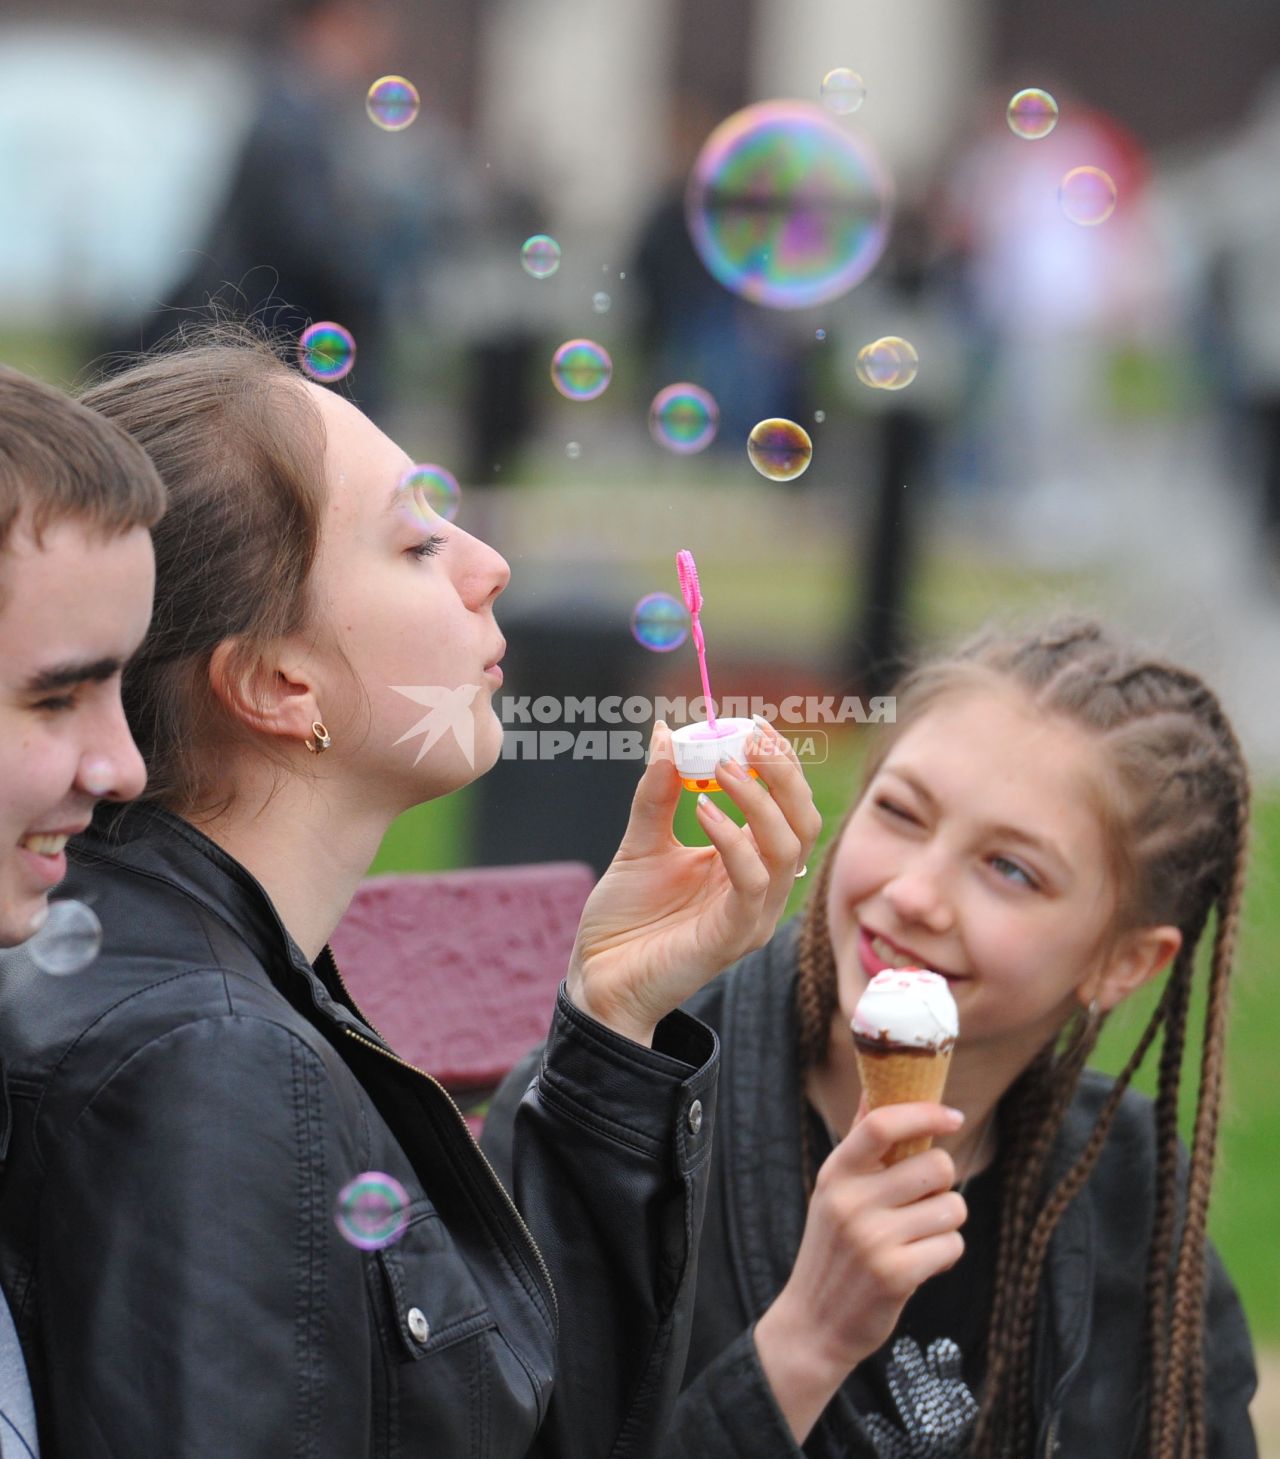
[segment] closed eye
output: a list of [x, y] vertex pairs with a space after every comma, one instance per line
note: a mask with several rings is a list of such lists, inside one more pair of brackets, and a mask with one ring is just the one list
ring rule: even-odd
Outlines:
[[434, 534], [409, 550], [418, 558], [430, 557], [438, 554], [447, 543], [447, 537], [440, 534]]
[[917, 819], [902, 806], [881, 796], [875, 802], [876, 807], [899, 819], [915, 824]]

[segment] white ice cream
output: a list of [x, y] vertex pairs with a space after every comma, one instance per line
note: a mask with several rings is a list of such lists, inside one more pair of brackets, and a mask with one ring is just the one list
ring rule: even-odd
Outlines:
[[890, 969], [876, 973], [858, 1001], [852, 1024], [855, 1036], [882, 1043], [934, 1050], [955, 1041], [958, 1034], [958, 1016], [956, 1006], [945, 979], [940, 974], [918, 969]]

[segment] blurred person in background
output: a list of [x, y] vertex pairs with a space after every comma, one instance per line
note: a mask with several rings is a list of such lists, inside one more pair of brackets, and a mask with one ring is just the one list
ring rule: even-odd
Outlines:
[[334, 320], [348, 329], [356, 340], [359, 362], [351, 380], [363, 408], [378, 416], [387, 408], [389, 327], [396, 305], [415, 283], [412, 271], [428, 255], [435, 228], [453, 193], [434, 120], [420, 114], [408, 139], [378, 131], [365, 114], [365, 96], [376, 77], [396, 70], [402, 37], [389, 0], [285, 0], [274, 23], [274, 36], [262, 60], [258, 111], [232, 170], [223, 204], [194, 252], [186, 276], [143, 322], [104, 342], [110, 351], [142, 349], [171, 332], [183, 316], [220, 297], [232, 311], [296, 335], [311, 321]]
[[[87, 825], [96, 799], [128, 800], [142, 791], [146, 773], [125, 721], [120, 692], [122, 668], [144, 636], [151, 612], [154, 562], [149, 531], [164, 510], [164, 490], [147, 456], [125, 433], [52, 388], [0, 366], [0, 828], [0, 948], [22, 943], [46, 924], [49, 892], [65, 875], [67, 837]], [[37, 1454], [35, 1420], [26, 1372], [7, 1301], [0, 1295], [0, 1459]], [[4, 1288], [13, 1293], [20, 1274], [4, 1270]], [[0, 1048], [0, 1085], [8, 1061]], [[46, 979], [44, 991], [56, 997], [57, 985]]]

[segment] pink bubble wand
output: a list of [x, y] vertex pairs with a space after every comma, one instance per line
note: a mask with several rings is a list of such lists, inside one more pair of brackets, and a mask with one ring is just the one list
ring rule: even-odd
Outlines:
[[707, 727], [711, 735], [718, 733], [706, 662], [705, 640], [699, 617], [703, 602], [696, 566], [692, 553], [688, 550], [683, 549], [677, 552], [676, 566], [679, 583], [683, 599], [691, 618], [691, 628], [698, 659], [702, 686], [707, 712]]

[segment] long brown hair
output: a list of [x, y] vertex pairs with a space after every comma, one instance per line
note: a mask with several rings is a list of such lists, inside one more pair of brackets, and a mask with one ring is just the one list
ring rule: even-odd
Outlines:
[[[1203, 1459], [1205, 1451], [1202, 1315], [1206, 1256], [1206, 1220], [1222, 1096], [1227, 991], [1237, 938], [1246, 865], [1250, 790], [1246, 766], [1234, 732], [1216, 697], [1196, 675], [1115, 641], [1103, 626], [1090, 620], [1062, 619], [1032, 633], [991, 630], [908, 676], [898, 691], [896, 723], [874, 746], [863, 777], [866, 790], [897, 736], [948, 694], [977, 683], [1018, 688], [1038, 711], [1063, 718], [1092, 735], [1103, 752], [1106, 795], [1100, 802], [1118, 897], [1116, 928], [1174, 924], [1184, 935], [1156, 1008], [1103, 1106], [1091, 1136], [1067, 1173], [1048, 1189], [1049, 1158], [1100, 1025], [1081, 1015], [1024, 1072], [1001, 1107], [1002, 1187], [994, 1298], [988, 1328], [986, 1382], [970, 1454], [975, 1459], [1027, 1455], [1035, 1440], [1032, 1395], [1032, 1344], [1037, 1294], [1049, 1243], [1063, 1212], [1091, 1175], [1123, 1094], [1158, 1034], [1163, 1033], [1156, 1094], [1157, 1185], [1146, 1277], [1150, 1459]], [[824, 1063], [837, 1007], [836, 975], [825, 909], [837, 837], [828, 850], [807, 906], [799, 947], [797, 998], [801, 1100], [807, 1070]], [[1177, 1111], [1196, 947], [1216, 911], [1185, 1208], [1179, 1228]]]
[[223, 323], [190, 329], [81, 394], [85, 405], [116, 422], [146, 449], [168, 488], [170, 509], [154, 535], [157, 577], [153, 618], [146, 639], [124, 674], [122, 696], [131, 731], [149, 769], [145, 797], [181, 814], [217, 814], [235, 799], [223, 778], [228, 749], [250, 745], [283, 767], [291, 764], [267, 737], [255, 733], [212, 691], [209, 672], [213, 651], [224, 639], [234, 643], [228, 674], [248, 674], [272, 640], [309, 628], [314, 610], [307, 584], [318, 551], [324, 495], [324, 423], [279, 346], [258, 328]]

